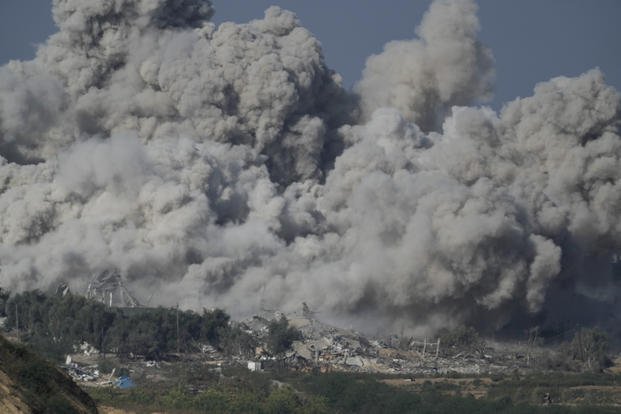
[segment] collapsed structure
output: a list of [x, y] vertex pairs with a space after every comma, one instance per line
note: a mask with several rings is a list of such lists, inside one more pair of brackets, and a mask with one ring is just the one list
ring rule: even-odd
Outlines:
[[124, 285], [121, 275], [118, 270], [114, 269], [113, 270], [107, 269], [95, 275], [88, 285], [86, 292], [86, 298], [100, 302], [112, 307], [140, 307], [139, 302], [135, 299]]
[[[543, 368], [538, 364], [545, 358], [549, 358], [555, 351], [538, 347], [531, 347], [518, 343], [511, 344], [491, 342], [476, 350], [467, 347], [455, 348], [442, 348], [439, 338], [423, 338], [419, 341], [414, 338], [395, 335], [388, 336], [370, 337], [354, 330], [339, 328], [322, 322], [309, 314], [307, 306], [301, 313], [296, 312], [287, 315], [289, 324], [299, 330], [302, 337], [292, 343], [291, 348], [282, 355], [273, 355], [262, 345], [256, 348], [254, 359], [247, 362], [248, 370], [259, 371], [281, 368], [303, 371], [335, 372], [333, 371], [433, 376], [450, 374], [483, 375], [511, 372], [517, 369], [522, 371], [539, 370]], [[265, 312], [239, 323], [241, 327], [261, 344], [265, 342], [270, 321], [281, 319], [282, 313]], [[223, 360], [222, 355], [212, 354], [211, 359]]]

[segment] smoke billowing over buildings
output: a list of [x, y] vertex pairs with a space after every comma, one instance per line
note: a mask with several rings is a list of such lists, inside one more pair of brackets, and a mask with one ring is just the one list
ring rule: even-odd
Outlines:
[[493, 53], [478, 41], [477, 5], [471, 0], [435, 0], [418, 27], [416, 39], [388, 43], [381, 54], [370, 57], [354, 92], [346, 91], [323, 57], [319, 42], [287, 11], [272, 6], [262, 19], [243, 24], [210, 24], [214, 10], [207, 0], [53, 0], [53, 15], [59, 30], [40, 47], [34, 61], [12, 62], [0, 68], [0, 284], [10, 289], [50, 288], [63, 281], [79, 292], [98, 272], [118, 268], [127, 286], [141, 298], [153, 297], [153, 303], [197, 308], [219, 306], [240, 317], [265, 306], [289, 311], [304, 302], [327, 318], [369, 329], [399, 327], [426, 330], [462, 323], [484, 324], [492, 330], [533, 317], [548, 320], [572, 318], [578, 303], [583, 314], [618, 313], [621, 290], [615, 273], [621, 244], [621, 178], [620, 97], [596, 68], [576, 78], [558, 77], [537, 85], [532, 96], [510, 102], [498, 113], [482, 105], [493, 93]]

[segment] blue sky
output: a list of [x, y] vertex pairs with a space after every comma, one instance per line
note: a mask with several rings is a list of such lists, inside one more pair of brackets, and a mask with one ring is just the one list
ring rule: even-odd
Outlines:
[[[479, 16], [482, 28], [480, 39], [494, 51], [497, 72], [496, 91], [492, 106], [498, 108], [502, 103], [520, 96], [529, 96], [536, 83], [560, 75], [574, 76], [594, 67], [599, 67], [605, 73], [607, 82], [621, 91], [621, 0], [479, 0]], [[322, 43], [328, 65], [342, 74], [346, 85], [350, 86], [358, 80], [367, 55], [379, 52], [387, 41], [414, 37], [414, 29], [429, 4], [430, 0], [393, 0], [381, 2], [377, 0], [214, 0], [216, 22], [229, 21], [243, 22], [260, 17], [267, 6], [275, 4], [296, 12], [304, 25], [316, 35]], [[0, 0], [0, 65], [11, 59], [30, 59], [34, 54], [36, 43], [41, 42], [56, 29], [50, 16], [51, 0]]]

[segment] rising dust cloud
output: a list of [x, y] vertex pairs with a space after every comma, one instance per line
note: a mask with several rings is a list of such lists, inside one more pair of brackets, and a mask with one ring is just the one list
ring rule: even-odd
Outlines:
[[494, 330], [525, 318], [564, 318], [577, 303], [619, 313], [620, 291], [615, 272], [621, 245], [621, 178], [620, 97], [596, 68], [576, 78], [559, 77], [536, 85], [533, 96], [508, 102], [499, 113], [480, 105], [492, 96], [494, 73], [492, 52], [478, 41], [477, 5], [471, 0], [435, 0], [417, 28], [417, 39], [389, 42], [381, 54], [370, 57], [353, 92], [346, 91], [324, 60], [319, 42], [287, 11], [272, 6], [262, 19], [243, 24], [208, 22], [214, 11], [207, 0], [53, 0], [53, 15], [59, 30], [40, 47], [34, 61], [13, 61], [0, 68], [0, 285], [11, 290], [49, 289], [64, 281], [75, 291], [83, 291], [94, 274], [117, 267], [131, 290], [143, 300], [153, 295], [152, 303], [190, 308], [222, 307], [239, 318], [265, 308], [293, 310], [305, 302], [322, 317], [368, 330], [404, 328], [420, 332], [471, 322]]

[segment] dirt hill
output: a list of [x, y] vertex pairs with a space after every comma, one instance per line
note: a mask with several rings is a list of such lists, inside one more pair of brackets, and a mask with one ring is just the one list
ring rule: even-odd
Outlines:
[[23, 346], [12, 343], [0, 336], [0, 412], [5, 413], [97, 413], [97, 409], [93, 400], [82, 390], [64, 373], [40, 357], [29, 351]]

